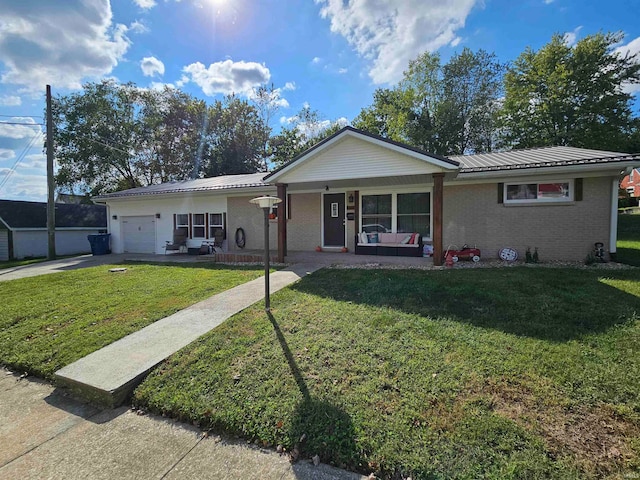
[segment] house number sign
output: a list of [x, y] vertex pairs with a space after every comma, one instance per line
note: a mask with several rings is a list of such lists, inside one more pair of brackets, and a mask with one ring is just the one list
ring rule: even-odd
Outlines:
[[331, 203], [331, 216], [332, 218], [336, 218], [339, 216], [338, 213], [338, 203]]

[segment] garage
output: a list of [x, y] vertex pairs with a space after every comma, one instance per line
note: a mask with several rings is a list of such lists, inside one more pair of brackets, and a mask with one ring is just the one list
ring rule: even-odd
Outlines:
[[155, 253], [156, 237], [155, 218], [152, 216], [130, 216], [128, 217], [122, 217], [122, 232], [124, 251], [126, 253]]
[[0, 261], [5, 261], [9, 260], [9, 246], [8, 231], [0, 229]]

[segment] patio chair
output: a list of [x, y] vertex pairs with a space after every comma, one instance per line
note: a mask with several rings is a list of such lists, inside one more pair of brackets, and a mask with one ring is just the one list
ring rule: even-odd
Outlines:
[[214, 253], [215, 253], [217, 247], [221, 252], [225, 251], [223, 249], [223, 244], [225, 232], [224, 229], [220, 228], [215, 230], [212, 245]]
[[183, 229], [175, 229], [173, 233], [173, 241], [166, 241], [165, 250], [165, 256], [168, 251], [176, 251], [180, 253], [187, 250], [187, 241], [188, 233]]

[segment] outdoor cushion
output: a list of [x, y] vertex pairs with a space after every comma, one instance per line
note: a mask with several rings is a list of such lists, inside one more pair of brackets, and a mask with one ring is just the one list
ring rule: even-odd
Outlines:
[[410, 241], [412, 237], [411, 235], [407, 235], [400, 243], [404, 245], [408, 244]]
[[398, 243], [397, 236], [397, 234], [393, 233], [380, 233], [378, 234], [379, 238], [379, 242], [382, 243]]
[[366, 232], [362, 232], [359, 237], [359, 243], [366, 244], [368, 244], [368, 237]]
[[379, 243], [380, 240], [379, 239], [378, 233], [369, 233], [368, 236], [368, 243]]

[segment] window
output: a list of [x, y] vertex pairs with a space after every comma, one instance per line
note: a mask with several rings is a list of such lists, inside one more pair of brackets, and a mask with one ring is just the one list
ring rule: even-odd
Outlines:
[[406, 194], [397, 194], [397, 233], [409, 233], [418, 232], [426, 236], [430, 236], [430, 193], [408, 193]]
[[362, 232], [392, 232], [392, 194], [385, 195], [362, 195]]
[[424, 236], [431, 237], [431, 194], [427, 192], [413, 192], [411, 193], [399, 193], [368, 195], [362, 195], [361, 231], [368, 233], [383, 233], [387, 232], [406, 233], [412, 233], [417, 232]]
[[193, 238], [205, 238], [205, 213], [197, 213], [193, 215]]
[[189, 232], [189, 215], [187, 214], [176, 214], [176, 224], [175, 229], [183, 231], [187, 236]]
[[214, 239], [216, 230], [224, 230], [223, 219], [223, 213], [213, 213], [209, 215], [209, 237]]
[[505, 203], [519, 203], [542, 202], [565, 202], [573, 200], [573, 181], [559, 181], [555, 182], [516, 184], [505, 184]]

